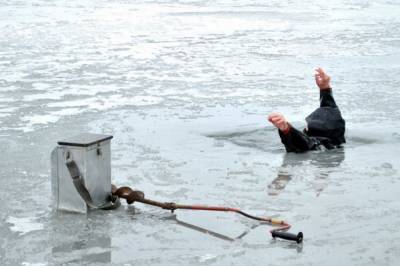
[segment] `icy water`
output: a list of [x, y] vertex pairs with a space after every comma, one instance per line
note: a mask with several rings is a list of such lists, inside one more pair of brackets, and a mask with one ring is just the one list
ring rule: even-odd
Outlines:
[[[398, 155], [400, 148], [400, 2], [392, 0], [335, 0], [328, 3], [314, 0], [298, 1], [232, 1], [126, 1], [2, 0], [0, 4], [0, 185], [2, 202], [0, 206], [0, 265], [7, 265], [276, 265], [398, 265], [400, 258], [400, 164]], [[303, 231], [305, 238], [303, 245], [270, 239], [269, 227], [233, 214], [178, 211], [173, 215], [166, 211], [138, 204], [113, 211], [97, 211], [84, 215], [54, 213], [51, 208], [50, 153], [57, 141], [83, 132], [112, 134], [112, 179], [115, 184], [134, 186], [144, 191], [147, 197], [165, 201], [235, 206], [256, 215], [270, 215], [284, 219], [293, 225], [291, 232]], [[335, 98], [347, 122], [347, 143], [342, 150], [286, 155], [275, 129], [266, 122], [266, 115], [272, 111], [281, 111], [297, 126], [304, 127], [304, 117], [318, 105], [318, 92], [313, 80], [313, 67], [322, 66], [331, 74]]]

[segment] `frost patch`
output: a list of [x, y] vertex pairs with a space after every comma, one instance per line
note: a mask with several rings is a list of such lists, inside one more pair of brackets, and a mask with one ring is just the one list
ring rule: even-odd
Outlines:
[[43, 228], [43, 224], [38, 223], [33, 220], [33, 218], [23, 218], [9, 217], [6, 222], [13, 225], [10, 228], [11, 231], [18, 232], [20, 236], [21, 235], [24, 235], [33, 231], [42, 230]]

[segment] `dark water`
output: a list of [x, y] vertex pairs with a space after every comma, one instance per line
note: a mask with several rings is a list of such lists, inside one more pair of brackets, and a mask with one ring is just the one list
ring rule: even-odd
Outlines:
[[[78, 1], [27, 1], [5, 0], [0, 3], [0, 182], [2, 203], [0, 207], [0, 265], [114, 264], [124, 265], [396, 265], [400, 254], [399, 148], [400, 22], [400, 5], [395, 1], [267, 1]], [[273, 215], [293, 224], [292, 232], [304, 231], [305, 239], [303, 245], [271, 240], [268, 227], [232, 214], [178, 211], [174, 214], [139, 204], [109, 212], [92, 212], [85, 216], [51, 212], [50, 153], [57, 141], [81, 132], [112, 133], [112, 177], [115, 184], [134, 186], [144, 191], [149, 198], [176, 202], [236, 206], [256, 215]], [[280, 110], [299, 128], [304, 127], [304, 117], [318, 105], [318, 93], [313, 80], [313, 67], [323, 66], [331, 74], [335, 97], [347, 122], [347, 144], [340, 150], [286, 155], [276, 132], [266, 121], [266, 114]]]

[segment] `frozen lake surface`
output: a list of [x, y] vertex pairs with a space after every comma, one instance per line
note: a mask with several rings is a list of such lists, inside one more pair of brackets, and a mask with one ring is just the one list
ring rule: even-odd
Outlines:
[[[400, 2], [393, 0], [334, 0], [327, 3], [315, 0], [297, 1], [220, 0], [216, 1], [127, 1], [3, 0], [0, 4], [0, 183], [2, 203], [0, 207], [0, 265], [9, 265], [109, 264], [118, 265], [398, 265], [400, 257], [400, 160]], [[270, 227], [233, 214], [177, 211], [173, 217], [169, 212], [137, 203], [129, 208], [125, 205], [115, 211], [98, 211], [83, 215], [55, 213], [51, 209], [50, 154], [57, 141], [83, 132], [112, 134], [112, 179], [115, 184], [134, 186], [145, 192], [147, 197], [165, 201], [235, 206], [257, 215], [272, 215], [286, 220], [293, 225], [291, 232], [304, 231], [305, 239], [302, 245], [272, 240], [268, 232]], [[323, 66], [333, 78], [334, 95], [347, 123], [347, 143], [342, 150], [286, 155], [276, 130], [266, 121], [267, 113], [281, 111], [296, 125], [304, 127], [304, 119], [318, 104], [318, 90], [314, 84], [313, 68]], [[245, 237], [234, 239], [246, 231]]]

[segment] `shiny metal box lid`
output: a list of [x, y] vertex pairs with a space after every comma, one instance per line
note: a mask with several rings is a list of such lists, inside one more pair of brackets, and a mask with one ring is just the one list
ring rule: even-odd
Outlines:
[[112, 139], [114, 137], [111, 135], [93, 134], [91, 133], [83, 133], [67, 139], [66, 140], [58, 141], [58, 144], [61, 145], [69, 146], [86, 147], [103, 142], [104, 141]]

